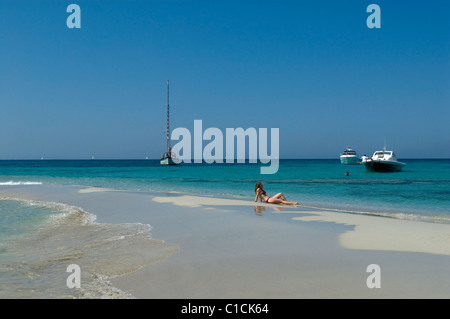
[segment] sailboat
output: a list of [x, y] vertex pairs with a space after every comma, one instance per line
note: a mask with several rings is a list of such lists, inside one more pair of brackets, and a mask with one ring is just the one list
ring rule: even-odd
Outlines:
[[169, 113], [170, 115], [169, 109], [170, 111], [169, 102], [169, 79], [167, 82], [167, 133], [166, 137], [167, 141], [167, 152], [165, 152], [162, 156], [160, 160], [160, 164], [163, 165], [174, 165], [178, 164], [178, 159], [175, 153], [171, 151], [170, 140], [170, 122]]

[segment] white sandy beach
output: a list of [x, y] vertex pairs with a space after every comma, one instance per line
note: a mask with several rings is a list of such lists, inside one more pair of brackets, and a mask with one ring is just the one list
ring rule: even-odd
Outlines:
[[[129, 273], [109, 279], [114, 286], [137, 298], [450, 298], [450, 225], [411, 221], [373, 216], [351, 214], [300, 207], [285, 207], [238, 199], [217, 198], [176, 193], [155, 194], [69, 186], [24, 186], [4, 187], [0, 189], [0, 197], [56, 202], [77, 206], [88, 212], [97, 216], [97, 222], [114, 224], [135, 223], [151, 225], [151, 239], [166, 244], [164, 257], [148, 263]], [[368, 288], [366, 281], [369, 275], [367, 267], [373, 264], [379, 265], [381, 270], [381, 288]], [[152, 245], [138, 245], [135, 254], [152, 249]]]
[[[323, 210], [306, 210], [302, 209], [300, 214], [308, 216], [293, 217], [292, 220], [327, 222], [346, 225], [353, 226], [352, 230], [339, 235], [339, 242], [343, 247], [351, 249], [372, 250], [401, 251], [408, 252], [420, 252], [446, 255], [450, 255], [450, 225], [445, 224], [429, 223], [365, 215], [349, 214]], [[256, 203], [248, 201], [184, 195], [177, 197], [157, 197], [153, 198], [154, 201], [162, 203], [171, 203], [178, 206], [190, 207], [225, 206], [258, 206], [274, 208], [275, 205], [263, 203]], [[289, 212], [297, 213], [299, 211], [287, 206], [281, 207], [289, 210]], [[279, 204], [277, 208], [280, 209]]]

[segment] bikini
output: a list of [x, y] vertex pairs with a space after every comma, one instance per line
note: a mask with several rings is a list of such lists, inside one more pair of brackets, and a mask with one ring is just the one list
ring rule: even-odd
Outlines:
[[267, 204], [269, 201], [270, 197], [267, 195], [265, 194], [267, 193], [263, 190], [261, 190], [261, 195], [264, 195], [268, 196], [266, 200], [265, 201]]

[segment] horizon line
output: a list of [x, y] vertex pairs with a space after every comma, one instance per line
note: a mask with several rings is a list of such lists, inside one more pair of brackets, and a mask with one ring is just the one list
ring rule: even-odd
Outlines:
[[[123, 160], [124, 161], [130, 160], [137, 161], [151, 161], [160, 160], [160, 158], [12, 158], [8, 159], [0, 159], [0, 161], [66, 161], [99, 161], [104, 160], [119, 161]], [[276, 160], [339, 160], [339, 158], [327, 157], [307, 157], [303, 158], [279, 158]], [[403, 157], [399, 159], [406, 160], [435, 160], [439, 159], [444, 160], [450, 160], [450, 157]], [[255, 163], [250, 163], [248, 158], [245, 158], [245, 163], [227, 163], [225, 158], [223, 158], [223, 163], [216, 163], [215, 161], [207, 164], [261, 164], [257, 162]], [[196, 159], [190, 159], [194, 162], [190, 163], [183, 163], [186, 164], [202, 164], [200, 163], [195, 163], [194, 160]], [[201, 163], [206, 163], [203, 158]], [[232, 159], [237, 161], [237, 158]]]

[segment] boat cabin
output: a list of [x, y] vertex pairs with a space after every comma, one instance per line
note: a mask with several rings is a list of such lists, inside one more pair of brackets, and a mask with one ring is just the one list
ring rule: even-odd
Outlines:
[[373, 154], [372, 159], [375, 160], [396, 160], [396, 156], [394, 152], [392, 151], [377, 151]]
[[173, 152], [165, 152], [161, 157], [161, 159], [171, 158], [172, 159], [177, 159], [177, 155]]
[[354, 149], [348, 148], [341, 154], [343, 155], [347, 155], [356, 156], [356, 151], [352, 150]]

